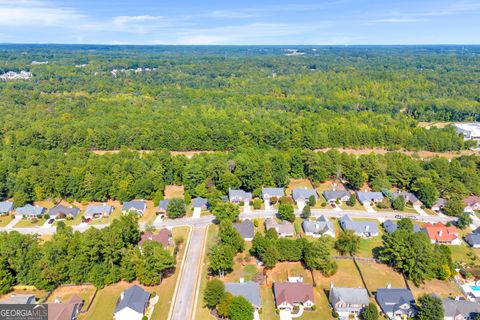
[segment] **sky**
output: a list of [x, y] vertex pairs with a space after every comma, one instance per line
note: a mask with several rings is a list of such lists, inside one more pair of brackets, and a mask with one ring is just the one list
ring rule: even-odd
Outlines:
[[207, 45], [341, 45], [374, 44], [382, 45], [397, 44], [480, 44], [480, 0], [322, 0], [312, 1], [298, 0], [294, 1], [278, 0], [224, 0], [220, 1], [164, 0], [0, 0], [0, 43], [54, 43], [77, 44], [130, 44]]

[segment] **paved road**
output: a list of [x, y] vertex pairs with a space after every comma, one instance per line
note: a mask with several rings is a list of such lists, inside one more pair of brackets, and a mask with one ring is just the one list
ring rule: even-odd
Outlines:
[[201, 267], [203, 259], [203, 248], [207, 233], [207, 224], [202, 225], [193, 227], [190, 238], [189, 239], [187, 251], [185, 252], [186, 258], [182, 269], [180, 275], [177, 291], [170, 314], [169, 320], [183, 319], [187, 320], [192, 319], [193, 311], [195, 308], [195, 298], [197, 290], [197, 281], [201, 276]]

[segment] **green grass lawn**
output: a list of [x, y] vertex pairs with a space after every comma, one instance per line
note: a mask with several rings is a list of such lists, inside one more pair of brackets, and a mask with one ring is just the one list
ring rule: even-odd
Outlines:
[[20, 220], [19, 222], [15, 224], [14, 228], [22, 228], [29, 227], [42, 226], [46, 221], [46, 220], [42, 218], [43, 219], [39, 219], [35, 222], [31, 220], [25, 219]]
[[376, 292], [378, 288], [386, 288], [389, 283], [393, 288], [405, 288], [406, 284], [401, 274], [396, 272], [390, 267], [384, 264], [380, 264], [373, 262], [369, 262], [357, 261], [360, 270], [365, 280], [367, 287], [370, 292]]
[[0, 216], [0, 227], [4, 227], [8, 225], [13, 219], [11, 215], [7, 215], [5, 216]]
[[115, 219], [117, 219], [121, 217], [122, 213], [120, 208], [115, 208], [111, 215], [107, 217], [104, 217], [99, 219], [95, 219], [90, 221], [89, 224], [95, 225], [102, 224], [109, 224]]
[[[66, 225], [71, 226], [77, 225], [81, 223], [82, 221], [82, 214], [78, 214], [74, 219], [70, 220], [66, 219], [62, 220]], [[55, 221], [53, 225], [55, 226], [57, 225], [59, 221]]]
[[275, 320], [279, 319], [279, 315], [276, 312], [273, 293], [271, 286], [267, 286], [263, 285], [265, 286], [261, 286], [261, 291], [262, 309], [260, 315], [260, 319], [265, 320]]

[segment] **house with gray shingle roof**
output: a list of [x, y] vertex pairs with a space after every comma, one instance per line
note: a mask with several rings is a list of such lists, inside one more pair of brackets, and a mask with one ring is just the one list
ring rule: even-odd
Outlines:
[[232, 203], [238, 204], [241, 203], [249, 203], [252, 199], [252, 193], [243, 191], [244, 190], [236, 189], [229, 189], [229, 201]]
[[341, 202], [345, 202], [349, 200], [350, 196], [350, 192], [349, 192], [345, 190], [327, 190], [322, 193], [327, 202], [333, 204], [337, 202], [337, 200]]
[[340, 218], [340, 224], [343, 230], [351, 230], [358, 236], [366, 238], [378, 236], [379, 232], [377, 224], [375, 221], [353, 220], [347, 215], [345, 215]]
[[435, 204], [431, 207], [432, 210], [436, 212], [440, 212], [443, 208], [447, 202], [448, 201], [444, 198], [439, 198]]
[[234, 296], [242, 296], [251, 303], [254, 309], [258, 310], [262, 307], [260, 291], [260, 287], [258, 283], [251, 281], [247, 282], [231, 283], [225, 283], [225, 291], [230, 293]]
[[0, 203], [0, 215], [7, 215], [9, 214], [13, 211], [14, 207], [14, 203], [9, 201], [3, 201], [1, 202]]
[[351, 315], [358, 315], [370, 302], [368, 294], [366, 289], [362, 288], [357, 288], [335, 287], [332, 283], [329, 293], [329, 301], [334, 311], [338, 313], [340, 317], [348, 317]]
[[474, 302], [465, 300], [461, 300], [443, 299], [442, 302], [444, 310], [444, 319], [446, 320], [475, 319], [476, 315], [480, 315], [480, 305], [478, 302]]
[[303, 229], [306, 235], [316, 237], [320, 237], [325, 235], [328, 236], [335, 237], [335, 228], [333, 224], [326, 216], [322, 215], [316, 221], [304, 220], [302, 224]]
[[84, 216], [87, 219], [95, 219], [103, 217], [108, 217], [111, 213], [113, 211], [113, 207], [110, 205], [105, 204], [101, 205], [90, 205], [86, 208]]
[[278, 199], [284, 196], [285, 194], [284, 189], [282, 188], [266, 188], [262, 187], [262, 197], [264, 201], [270, 201], [270, 199], [274, 197]]
[[[382, 225], [387, 233], [390, 234], [391, 234], [397, 230], [398, 228], [398, 227], [397, 223], [391, 220], [386, 220]], [[413, 231], [414, 233], [419, 232], [421, 231], [421, 227], [415, 224], [413, 226]]]
[[465, 237], [465, 241], [473, 248], [480, 248], [480, 234], [478, 233], [470, 233]]
[[199, 208], [202, 210], [207, 210], [208, 202], [208, 200], [201, 197], [197, 197], [193, 199], [192, 200], [192, 207], [195, 208]]
[[167, 209], [169, 202], [169, 200], [167, 199], [163, 200], [160, 200], [156, 212], [159, 214], [166, 214]]
[[383, 201], [384, 197], [382, 193], [383, 192], [371, 192], [367, 191], [361, 192], [363, 191], [357, 191], [356, 194], [358, 199], [361, 204], [368, 203], [379, 203]]
[[132, 201], [128, 201], [123, 203], [122, 208], [122, 213], [125, 214], [129, 212], [134, 212], [141, 216], [143, 216], [144, 213], [146, 209], [146, 202], [143, 200], [134, 200]]
[[48, 213], [51, 218], [62, 219], [68, 218], [72, 219], [76, 217], [80, 211], [81, 210], [72, 206], [68, 207], [61, 204], [49, 209]]
[[34, 206], [30, 204], [25, 205], [25, 206], [17, 208], [16, 211], [15, 215], [21, 217], [26, 217], [27, 219], [31, 219], [38, 218], [44, 214], [45, 208], [40, 206]]
[[245, 220], [239, 223], [233, 223], [234, 228], [236, 229], [238, 233], [242, 236], [245, 241], [252, 241], [254, 236], [254, 226], [253, 222], [249, 219], [245, 219]]
[[149, 302], [150, 294], [138, 285], [134, 285], [127, 289], [122, 292], [118, 301], [116, 305], [114, 314], [115, 320], [140, 320], [142, 319], [147, 308]]
[[292, 196], [294, 200], [297, 204], [300, 202], [304, 202], [308, 201], [311, 196], [314, 196], [316, 200], [317, 198], [318, 200], [318, 195], [316, 191], [316, 190], [309, 188], [304, 187], [306, 188], [297, 188], [293, 189], [292, 194]]
[[405, 203], [408, 203], [412, 205], [413, 206], [421, 206], [422, 204], [422, 203], [413, 193], [406, 191], [402, 191], [398, 190], [398, 191], [393, 193], [393, 195], [394, 199], [400, 196], [403, 196]]
[[388, 316], [388, 318], [393, 320], [396, 319], [410, 318], [414, 316], [415, 312], [415, 301], [413, 296], [410, 290], [405, 288], [379, 288], [376, 293], [376, 299], [384, 314]]
[[280, 237], [293, 237], [295, 230], [293, 224], [287, 221], [281, 221], [279, 224], [275, 219], [271, 218], [267, 218], [265, 221], [265, 228], [268, 232], [269, 229], [275, 229], [279, 236]]
[[36, 300], [36, 299], [35, 295], [29, 294], [12, 294], [8, 299], [0, 301], [0, 304], [35, 304]]

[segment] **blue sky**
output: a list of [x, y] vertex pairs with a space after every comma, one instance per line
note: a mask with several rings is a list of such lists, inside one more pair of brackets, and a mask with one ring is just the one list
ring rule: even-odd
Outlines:
[[480, 44], [480, 0], [340, 0], [294, 1], [278, 0], [274, 1], [248, 0], [234, 1], [149, 0], [0, 0], [0, 43], [84, 43], [119, 44], [238, 44], [290, 44], [344, 45], [363, 44]]

